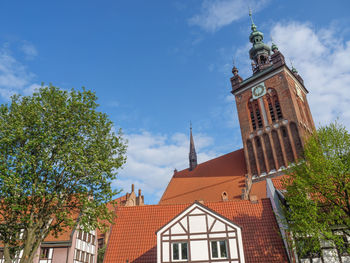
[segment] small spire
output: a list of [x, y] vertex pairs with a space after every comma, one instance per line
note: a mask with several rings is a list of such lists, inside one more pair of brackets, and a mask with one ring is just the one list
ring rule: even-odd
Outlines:
[[270, 34], [271, 43], [272, 42], [271, 49], [275, 54], [278, 50], [278, 47], [277, 46], [274, 42], [272, 37]]
[[232, 61], [233, 65], [232, 72], [234, 76], [237, 76], [238, 74], [238, 70], [235, 65], [235, 62], [234, 57]]
[[252, 31], [256, 31], [256, 25], [254, 23], [252, 16], [252, 11], [250, 7], [249, 8], [249, 14], [251, 22], [251, 29]]
[[190, 121], [190, 144], [189, 161], [189, 170], [191, 171], [195, 169], [197, 165], [197, 156], [196, 154], [194, 142], [192, 132], [192, 124]]

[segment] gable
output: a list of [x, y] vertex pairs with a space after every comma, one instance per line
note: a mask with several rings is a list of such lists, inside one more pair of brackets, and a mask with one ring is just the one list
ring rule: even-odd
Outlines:
[[[165, 226], [189, 207], [189, 204], [175, 205], [150, 205], [130, 207], [118, 207], [116, 211], [115, 223], [112, 227], [111, 233], [108, 245], [106, 250], [104, 263], [124, 262], [128, 261], [142, 263], [157, 262], [157, 233]], [[277, 223], [269, 199], [263, 199], [254, 204], [248, 201], [209, 202], [204, 204], [211, 210], [232, 221], [241, 227], [245, 261], [251, 263], [280, 263], [288, 262], [285, 248], [279, 232]]]
[[241, 228], [233, 222], [204, 206], [199, 203], [194, 203], [178, 215], [174, 217], [171, 221], [162, 227], [157, 233], [157, 261], [158, 263], [171, 261], [173, 256], [173, 244], [185, 243], [188, 248], [188, 257], [191, 262], [205, 260], [207, 261], [214, 260], [211, 253], [212, 249], [212, 242], [224, 242], [227, 252], [227, 259], [234, 260], [231, 262], [245, 262], [244, 258], [243, 247], [241, 232]]

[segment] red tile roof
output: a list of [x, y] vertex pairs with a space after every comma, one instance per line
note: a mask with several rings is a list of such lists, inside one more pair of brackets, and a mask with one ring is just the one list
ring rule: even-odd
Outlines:
[[284, 179], [285, 181], [286, 175], [281, 175], [283, 176], [277, 176], [279, 177], [272, 178], [272, 182], [274, 186], [277, 190], [285, 190], [285, 188], [283, 183]]
[[[213, 201], [222, 201], [222, 192], [227, 192], [229, 200], [236, 200], [241, 199], [242, 190], [245, 186], [245, 174], [247, 173], [243, 148], [241, 149], [230, 153], [208, 161], [198, 165], [193, 171], [189, 171], [189, 169], [182, 170], [174, 174], [165, 191], [159, 203], [160, 204], [173, 204], [190, 203], [196, 200]], [[266, 187], [264, 189], [259, 188], [257, 195], [261, 198], [266, 198]]]
[[[115, 220], [107, 248], [104, 263], [123, 263], [127, 261], [132, 262], [143, 263], [156, 262], [157, 244], [155, 232], [188, 207], [191, 204], [178, 204], [174, 205], [152, 205], [129, 207], [118, 207], [116, 211], [117, 216]], [[285, 250], [272, 209], [269, 199], [262, 199], [256, 204], [246, 201], [209, 202], [204, 205], [229, 219], [242, 227], [242, 236], [244, 249], [245, 259], [247, 263], [255, 263], [274, 262], [279, 263], [288, 262]]]
[[[126, 201], [127, 200], [126, 195], [124, 195], [120, 197], [115, 199], [112, 201], [107, 203], [106, 205], [108, 210], [111, 211], [115, 211], [116, 207], [116, 206], [123, 205]], [[105, 233], [97, 229], [97, 237], [98, 239], [103, 238]], [[109, 228], [111, 225], [110, 221], [104, 220], [100, 222], [108, 225]]]

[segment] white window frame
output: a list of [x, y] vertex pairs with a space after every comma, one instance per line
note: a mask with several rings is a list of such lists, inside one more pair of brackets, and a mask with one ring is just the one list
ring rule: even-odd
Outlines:
[[[185, 261], [185, 262], [188, 261], [189, 255], [188, 250], [188, 246], [189, 246], [188, 242], [184, 241], [180, 241], [178, 242], [172, 242], [171, 245], [171, 257], [172, 261], [178, 262]], [[178, 246], [179, 255], [179, 259], [174, 259], [174, 253], [173, 248], [174, 250], [174, 244], [177, 244]], [[187, 258], [185, 259], [182, 258], [182, 248], [183, 244], [186, 244], [187, 248], [186, 252], [187, 256]]]
[[[226, 239], [221, 239], [219, 240], [210, 240], [210, 255], [211, 259], [227, 259], [229, 258], [228, 253], [228, 243]], [[226, 256], [227, 257], [221, 257], [221, 251], [220, 242], [223, 241], [225, 242]], [[213, 254], [212, 244], [214, 241], [217, 245], [218, 251], [218, 257], [214, 257]]]

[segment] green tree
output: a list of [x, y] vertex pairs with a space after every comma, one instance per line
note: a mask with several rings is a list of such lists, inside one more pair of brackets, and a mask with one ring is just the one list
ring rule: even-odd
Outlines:
[[13, 96], [10, 105], [0, 105], [0, 239], [4, 246], [5, 262], [10, 262], [19, 250], [23, 250], [23, 255], [20, 263], [32, 262], [35, 253], [44, 239], [49, 234], [58, 235], [67, 227], [75, 227], [79, 224], [86, 231], [99, 227], [103, 227], [100, 222], [107, 220], [111, 221], [112, 215], [106, 208], [105, 203], [111, 200], [116, 193], [111, 187], [111, 181], [116, 178], [116, 172], [125, 162], [126, 145], [120, 130], [117, 134], [113, 131], [113, 125], [106, 114], [97, 111], [97, 98], [93, 92], [85, 90], [81, 91], [65, 91], [52, 86], [42, 88], [31, 96]]
[[[287, 172], [289, 176], [285, 182], [286, 190], [285, 197], [288, 205], [285, 210], [286, 219], [290, 230], [294, 238], [298, 252], [302, 256], [306, 256], [320, 251], [320, 240], [329, 240], [338, 246], [341, 250], [350, 252], [344, 241], [344, 236], [338, 235], [344, 231], [349, 234], [350, 224], [350, 134], [343, 126], [336, 122], [327, 126], [321, 127], [308, 139], [304, 149], [304, 158], [295, 165]], [[337, 229], [342, 231], [334, 231]]]

